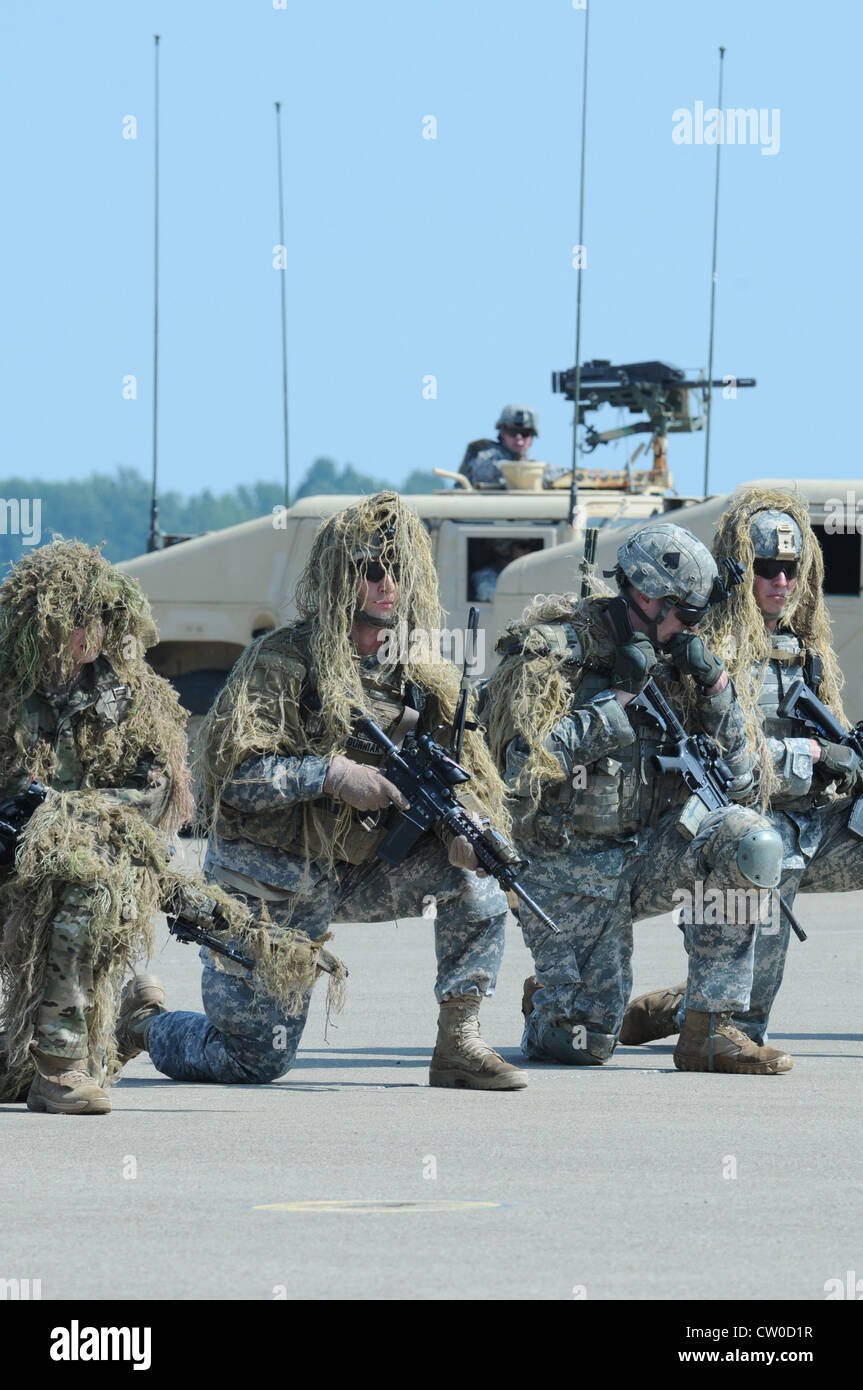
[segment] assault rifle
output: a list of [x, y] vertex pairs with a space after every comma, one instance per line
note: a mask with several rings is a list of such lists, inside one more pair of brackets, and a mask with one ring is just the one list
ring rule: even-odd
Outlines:
[[[626, 703], [627, 712], [638, 709], [655, 725], [667, 740], [652, 757], [654, 767], [662, 774], [677, 774], [689, 790], [709, 812], [733, 803], [728, 790], [734, 775], [714, 741], [705, 733], [689, 735], [652, 677], [642, 692]], [[780, 894], [779, 901], [783, 913], [800, 941], [806, 941], [807, 935]], [[625, 600], [620, 600], [622, 607], [612, 614], [615, 619], [621, 615], [624, 640], [633, 633]]]
[[790, 688], [777, 709], [780, 716], [800, 720], [817, 736], [834, 743], [851, 748], [859, 757], [863, 758], [863, 720], [847, 731], [801, 677]]
[[[200, 925], [197, 919], [180, 914], [174, 915], [166, 914], [169, 931], [181, 943], [192, 943], [203, 946], [234, 961], [250, 971], [254, 969], [254, 962], [240, 952], [227, 946], [224, 941]], [[220, 915], [217, 908], [213, 918], [214, 927], [220, 925]]]
[[31, 816], [46, 799], [46, 790], [37, 779], [33, 778], [29, 787], [24, 793], [0, 801], [0, 869], [11, 868], [14, 864], [16, 851], [19, 838]]
[[497, 881], [505, 891], [512, 890], [553, 933], [560, 930], [516, 880], [528, 865], [495, 829], [489, 826], [478, 826], [458, 800], [454, 788], [470, 780], [471, 774], [427, 734], [406, 733], [401, 752], [374, 720], [363, 716], [357, 725], [387, 756], [379, 771], [403, 794], [409, 804], [407, 811], [397, 811], [377, 852], [380, 858], [393, 865], [401, 864], [422, 834], [431, 829], [447, 842], [462, 835], [469, 841], [480, 866]]

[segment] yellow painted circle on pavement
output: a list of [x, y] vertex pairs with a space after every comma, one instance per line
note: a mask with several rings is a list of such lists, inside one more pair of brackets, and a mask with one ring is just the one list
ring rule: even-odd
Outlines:
[[316, 1200], [255, 1205], [251, 1210], [266, 1211], [320, 1212], [383, 1213], [447, 1212], [499, 1208], [506, 1205], [501, 1201], [419, 1200], [322, 1199]]

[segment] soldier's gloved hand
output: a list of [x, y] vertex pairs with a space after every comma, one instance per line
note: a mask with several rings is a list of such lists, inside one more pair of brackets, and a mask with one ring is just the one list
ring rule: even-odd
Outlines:
[[693, 633], [681, 632], [673, 635], [666, 645], [671, 660], [680, 672], [691, 675], [699, 685], [708, 688], [714, 685], [720, 678], [725, 669], [723, 661], [705, 646], [701, 638]]
[[847, 746], [818, 739], [822, 753], [816, 765], [823, 773], [827, 781], [834, 781], [840, 790], [851, 791], [859, 781], [863, 780], [863, 762], [854, 750]]
[[617, 648], [612, 672], [611, 685], [613, 689], [636, 695], [642, 692], [650, 679], [657, 660], [655, 649], [647, 635], [638, 633], [633, 635], [631, 640]]
[[[452, 839], [448, 846], [448, 855], [449, 863], [455, 867], [477, 872], [477, 877], [487, 877], [487, 871], [480, 867], [477, 857], [469, 839], [462, 835]], [[481, 817], [469, 809], [467, 813], [471, 820], [478, 828], [482, 828], [483, 823]]]
[[451, 841], [448, 848], [448, 855], [449, 863], [455, 867], [470, 870], [477, 870], [479, 865], [471, 843], [465, 836], [458, 836]]
[[382, 809], [392, 804], [405, 811], [409, 804], [400, 791], [374, 767], [354, 762], [345, 756], [336, 754], [331, 759], [323, 788], [325, 794], [349, 805], [354, 809], [365, 812]]

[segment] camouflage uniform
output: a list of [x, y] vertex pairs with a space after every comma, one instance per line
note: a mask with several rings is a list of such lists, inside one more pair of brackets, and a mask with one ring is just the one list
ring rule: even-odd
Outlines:
[[[608, 600], [596, 599], [579, 604], [570, 621], [535, 629], [550, 650], [566, 651], [565, 669], [574, 691], [570, 711], [554, 728], [546, 745], [563, 768], [565, 779], [545, 784], [537, 811], [523, 798], [516, 816], [518, 844], [532, 861], [527, 881], [562, 931], [556, 938], [532, 919], [522, 921], [525, 940], [534, 957], [539, 984], [524, 1034], [523, 1051], [541, 1060], [560, 1053], [559, 1035], [572, 1032], [575, 1060], [585, 1064], [603, 1063], [613, 1053], [631, 987], [632, 923], [674, 906], [674, 889], [691, 889], [696, 879], [703, 880], [705, 890], [753, 887], [737, 861], [741, 842], [768, 823], [754, 811], [736, 804], [711, 812], [687, 802], [687, 792], [678, 776], [657, 774], [650, 765], [660, 738], [639, 712], [629, 718], [610, 687], [615, 644], [602, 616]], [[690, 1006], [711, 1013], [749, 1006], [756, 913], [750, 901], [741, 923], [686, 927]], [[686, 727], [707, 733], [724, 747], [736, 794], [745, 795], [753, 781], [742, 716], [731, 683], [710, 697], [700, 689]], [[676, 670], [660, 659], [653, 672], [654, 680], [682, 719]], [[521, 737], [507, 745], [505, 779], [514, 789], [529, 752]], [[544, 1045], [552, 1040], [558, 1052], [550, 1054]], [[686, 807], [686, 832], [680, 823]]]
[[[528, 459], [521, 460], [518, 455], [505, 447], [501, 442], [493, 443], [473, 454], [469, 448], [459, 470], [473, 486], [506, 489], [507, 483], [500, 466], [501, 462], [532, 461]], [[543, 487], [549, 487], [553, 481], [565, 475], [567, 469], [555, 468], [546, 464], [543, 476]]]
[[[863, 888], [863, 797], [831, 797], [818, 790], [817, 772], [813, 791], [813, 766], [809, 738], [802, 724], [779, 716], [778, 708], [790, 685], [801, 677], [806, 653], [793, 633], [773, 633], [772, 648], [777, 655], [768, 661], [758, 699], [770, 751], [782, 786], [770, 801], [769, 820], [782, 836], [784, 846], [782, 896], [791, 907], [797, 892], [849, 892]], [[782, 980], [790, 936], [789, 926], [783, 915], [780, 921], [760, 928], [756, 945], [754, 977], [749, 1010], [735, 1010], [734, 1023], [757, 1042], [766, 1041], [769, 1016]], [[848, 823], [856, 809], [856, 831]], [[761, 679], [761, 668], [755, 668], [753, 679]]]
[[[322, 792], [331, 756], [322, 746], [320, 756], [291, 757], [287, 750], [296, 745], [299, 721], [312, 738], [324, 729], [309, 667], [307, 626], [299, 622], [261, 639], [250, 684], [259, 700], [255, 712], [283, 732], [286, 754], [251, 755], [240, 762], [222, 789], [216, 824], [208, 846], [205, 871], [259, 913], [263, 902], [276, 925], [290, 922], [316, 940], [333, 920], [383, 921], [402, 916], [419, 916], [433, 895], [437, 910], [434, 925], [438, 967], [436, 989], [437, 1000], [492, 994], [503, 947], [506, 899], [493, 879], [479, 879], [470, 871], [450, 866], [444, 846], [427, 835], [401, 865], [392, 869], [374, 857], [386, 830], [366, 827], [354, 811], [351, 830], [333, 870], [327, 868], [320, 828], [338, 810]], [[178, 1012], [157, 1016], [149, 1027], [147, 1044], [156, 1068], [177, 1079], [220, 1082], [269, 1081], [290, 1069], [306, 1022], [308, 1001], [299, 1019], [284, 1018], [272, 1001], [257, 1003], [239, 967], [217, 970], [205, 948], [202, 990], [206, 1015]], [[367, 710], [396, 742], [412, 700], [426, 726], [434, 727], [434, 705], [415, 687], [404, 688], [398, 672], [387, 679], [374, 656], [358, 660]], [[353, 760], [379, 765], [382, 759], [376, 747], [354, 734], [346, 750]], [[229, 708], [230, 682], [218, 708]], [[302, 849], [304, 843], [311, 848], [308, 863]], [[307, 813], [312, 807], [317, 814], [314, 824]]]
[[[77, 1060], [89, 1056], [87, 1015], [93, 1004], [93, 975], [89, 952], [89, 934], [92, 896], [99, 888], [86, 889], [78, 884], [56, 884], [56, 906], [46, 967], [46, 987], [38, 1017], [35, 1041], [47, 1054]], [[77, 678], [63, 691], [37, 690], [23, 705], [20, 735], [25, 746], [41, 741], [54, 746], [55, 765], [50, 788], [64, 792], [83, 790], [96, 785], [92, 775], [85, 773], [75, 738], [83, 715], [92, 709], [99, 726], [106, 731], [123, 723], [131, 704], [131, 691], [120, 681], [105, 656], [83, 667]], [[155, 754], [141, 757], [124, 787], [106, 791], [114, 803], [133, 808], [152, 824], [158, 824], [171, 795], [171, 776], [165, 768], [155, 766]], [[0, 793], [3, 798], [21, 794], [30, 783], [30, 774], [26, 772]]]

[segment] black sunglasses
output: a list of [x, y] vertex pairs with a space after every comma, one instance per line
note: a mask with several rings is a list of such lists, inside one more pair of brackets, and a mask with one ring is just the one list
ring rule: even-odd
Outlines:
[[797, 578], [799, 561], [795, 560], [761, 559], [756, 558], [753, 563], [754, 573], [759, 577], [770, 579], [776, 579], [780, 573], [784, 573], [789, 582]]
[[399, 582], [400, 574], [400, 565], [396, 561], [385, 568], [379, 561], [370, 561], [360, 567], [359, 574], [364, 581], [371, 583], [380, 583], [387, 574], [395, 583]]
[[696, 626], [705, 620], [710, 610], [710, 605], [701, 608], [697, 608], [687, 605], [676, 604], [674, 610], [682, 622], [687, 626]]

